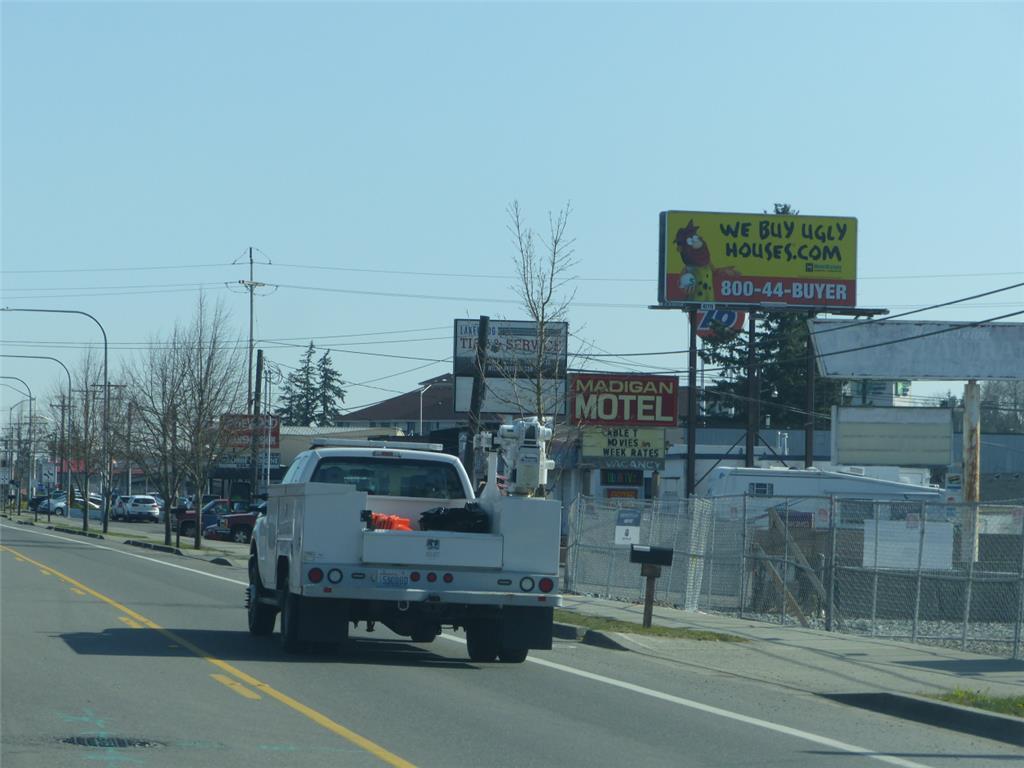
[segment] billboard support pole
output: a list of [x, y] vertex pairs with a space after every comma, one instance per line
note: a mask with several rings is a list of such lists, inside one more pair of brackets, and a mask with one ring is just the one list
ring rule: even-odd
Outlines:
[[695, 493], [696, 459], [696, 439], [698, 410], [697, 387], [697, 310], [693, 308], [688, 311], [689, 320], [688, 375], [687, 408], [687, 449], [686, 472], [686, 492], [687, 498], [692, 498]]
[[756, 330], [755, 311], [750, 311], [748, 317], [748, 344], [747, 367], [747, 429], [745, 451], [745, 467], [754, 467], [754, 451], [759, 427], [758, 386], [756, 378], [755, 346]]
[[473, 440], [480, 430], [480, 412], [484, 393], [487, 356], [487, 342], [489, 331], [489, 316], [480, 316], [478, 330], [476, 356], [469, 416], [470, 438], [466, 443], [465, 452], [463, 463], [471, 482], [476, 483], [475, 470], [475, 463], [476, 449]]
[[[804, 458], [805, 468], [811, 468], [814, 463], [813, 447], [814, 443], [815, 419], [815, 361], [813, 339], [809, 323], [806, 347], [806, 389], [805, 408], [806, 412], [805, 421], [805, 435]], [[812, 311], [808, 315], [809, 320], [813, 320], [816, 314]]]
[[972, 561], [976, 560], [978, 552], [978, 505], [980, 501], [980, 387], [977, 380], [971, 379], [966, 383], [964, 391], [963, 442], [963, 499], [967, 504], [967, 530], [962, 532], [962, 559]]

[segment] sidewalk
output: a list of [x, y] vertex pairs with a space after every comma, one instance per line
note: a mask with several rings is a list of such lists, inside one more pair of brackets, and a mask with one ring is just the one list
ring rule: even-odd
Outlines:
[[[999, 697], [1024, 695], [1024, 661], [984, 656], [951, 649], [757, 622], [745, 619], [655, 606], [652, 623], [659, 626], [714, 631], [743, 637], [750, 642], [736, 643], [690, 640], [611, 632], [599, 632], [601, 644], [617, 645], [626, 650], [705, 669], [826, 696], [847, 703], [960, 730], [1024, 746], [1024, 720], [946, 704], [936, 704], [922, 697], [958, 689], [981, 691]], [[574, 595], [563, 595], [563, 610], [642, 624], [643, 605]]]

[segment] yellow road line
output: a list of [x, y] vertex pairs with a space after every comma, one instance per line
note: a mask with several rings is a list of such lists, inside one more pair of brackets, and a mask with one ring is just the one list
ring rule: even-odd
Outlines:
[[224, 675], [218, 673], [214, 673], [209, 676], [216, 681], [224, 685], [236, 693], [250, 700], [261, 700], [261, 696], [238, 682]]
[[71, 587], [71, 591], [76, 594], [81, 596], [85, 596], [86, 594], [85, 592], [81, 590], [76, 587]]
[[228, 663], [211, 655], [197, 646], [111, 598], [100, 593], [51, 567], [34, 560], [5, 545], [0, 544], [0, 551], [6, 551], [23, 558], [50, 574], [58, 576], [92, 596], [108, 604], [145, 627], [158, 632], [171, 641], [187, 649], [193, 654], [306, 717], [326, 729], [372, 754], [384, 762], [396, 768], [415, 768], [415, 765], [291, 697], [258, 680]]
[[118, 619], [131, 628], [140, 629], [144, 627], [133, 619], [127, 616], [119, 616]]

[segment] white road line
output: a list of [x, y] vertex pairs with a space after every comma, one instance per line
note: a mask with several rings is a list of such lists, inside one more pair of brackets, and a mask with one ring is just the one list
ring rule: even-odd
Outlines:
[[0, 524], [0, 528], [6, 528], [28, 533], [92, 547], [128, 557], [136, 558], [168, 567], [247, 587], [249, 581], [241, 581], [195, 569], [140, 554], [129, 552], [98, 544], [83, 538], [65, 536], [34, 530], [32, 526], [14, 526], [7, 524]]
[[[703, 712], [801, 739], [823, 746], [853, 754], [860, 755], [903, 768], [933, 768], [924, 764], [889, 755], [881, 754], [877, 751], [850, 744], [816, 734], [763, 720], [658, 691], [638, 685], [582, 670], [540, 658], [528, 657], [528, 662], [618, 688]], [[438, 637], [465, 645], [465, 639], [443, 633]]]
[[[528, 662], [586, 679], [699, 711], [790, 736], [841, 751], [866, 757], [903, 768], [933, 768], [924, 764], [885, 754], [816, 734], [763, 720], [658, 691], [648, 688], [536, 657], [527, 657]], [[30, 527], [0, 524], [2, 527], [89, 546], [223, 581], [244, 586], [248, 583], [145, 556], [89, 542], [34, 530]], [[439, 638], [462, 644], [466, 640], [443, 632]]]

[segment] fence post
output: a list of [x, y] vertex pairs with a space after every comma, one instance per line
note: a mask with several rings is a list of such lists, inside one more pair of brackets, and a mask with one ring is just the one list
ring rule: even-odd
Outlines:
[[[713, 577], [713, 569], [715, 545], [715, 537], [716, 517], [710, 516], [708, 536], [709, 540], [704, 549], [706, 573], [704, 579], [707, 585], [704, 610], [711, 611], [711, 588]], [[703, 508], [702, 513], [708, 516], [708, 510]]]
[[787, 581], [789, 565], [789, 538], [788, 534], [790, 505], [788, 496], [785, 500], [785, 516], [783, 520], [783, 530], [781, 533], [784, 543], [782, 560], [780, 570], [782, 585], [780, 597], [780, 624], [785, 625], [786, 621], [786, 597], [788, 589]]
[[922, 512], [919, 517], [920, 529], [918, 559], [916, 580], [914, 610], [912, 628], [911, 642], [916, 643], [918, 639], [918, 630], [922, 581], [922, 567], [926, 520], [926, 516]]
[[742, 517], [741, 538], [740, 579], [740, 596], [739, 615], [743, 617], [746, 603], [747, 573], [746, 575], [747, 552], [747, 496], [745, 493], [742, 498], [742, 507], [743, 513]]
[[1022, 629], [1024, 629], [1024, 515], [1022, 515], [1021, 545], [1020, 566], [1020, 577], [1018, 581], [1018, 607], [1017, 618], [1014, 630], [1013, 659], [1021, 659], [1022, 643]]
[[[961, 650], [966, 650], [972, 595], [973, 580], [975, 564], [975, 558], [971, 557], [968, 560], [968, 571], [965, 588], [963, 619], [963, 625], [961, 639]], [[965, 532], [961, 519], [961, 537]]]
[[872, 504], [873, 510], [874, 544], [873, 542], [874, 553], [873, 558], [872, 583], [871, 626], [870, 636], [877, 635], [877, 595], [879, 574], [878, 569], [879, 525], [879, 506], [880, 502], [876, 501]]
[[828, 593], [826, 605], [826, 631], [833, 631], [833, 625], [835, 606], [834, 600], [835, 584], [837, 577], [836, 555], [837, 549], [837, 519], [839, 511], [835, 496], [830, 498], [829, 532], [830, 543], [829, 547], [828, 582]]

